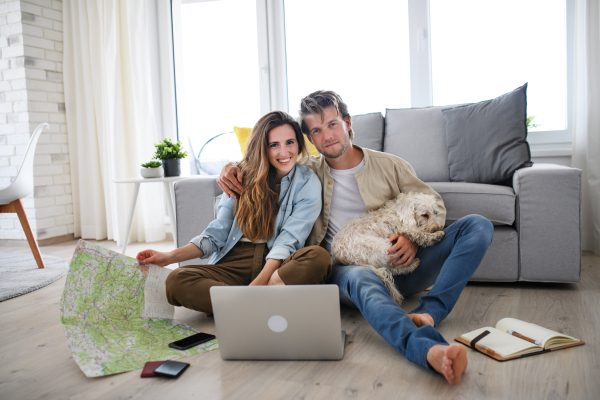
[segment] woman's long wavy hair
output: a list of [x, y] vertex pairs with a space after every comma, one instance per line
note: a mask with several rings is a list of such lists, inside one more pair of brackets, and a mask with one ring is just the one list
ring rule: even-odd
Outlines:
[[304, 138], [299, 125], [289, 114], [279, 111], [272, 111], [261, 117], [254, 127], [247, 141], [247, 147], [245, 155], [239, 166], [242, 172], [244, 190], [236, 202], [236, 207], [235, 211], [237, 222], [246, 238], [253, 242], [260, 240], [268, 240], [273, 235], [275, 227], [275, 220], [278, 210], [277, 203], [279, 194], [276, 188], [276, 168], [270, 164], [268, 155], [269, 145], [269, 132], [273, 129], [287, 124], [294, 130], [299, 150], [298, 159], [302, 156], [307, 154]]

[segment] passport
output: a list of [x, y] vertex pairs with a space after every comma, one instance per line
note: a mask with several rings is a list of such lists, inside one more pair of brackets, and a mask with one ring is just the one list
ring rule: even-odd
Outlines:
[[154, 370], [162, 364], [165, 362], [163, 361], [150, 361], [145, 364], [141, 374], [141, 377], [155, 377], [160, 375], [154, 374]]

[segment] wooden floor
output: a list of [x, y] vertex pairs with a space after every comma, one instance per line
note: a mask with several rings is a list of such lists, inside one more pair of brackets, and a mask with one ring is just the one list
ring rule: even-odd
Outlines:
[[[338, 362], [258, 362], [222, 361], [218, 350], [184, 359], [192, 365], [179, 379], [139, 378], [140, 370], [101, 378], [86, 378], [72, 358], [59, 317], [59, 302], [65, 278], [37, 291], [0, 303], [0, 399], [94, 399], [169, 399], [173, 398], [232, 399], [431, 399], [435, 398], [454, 399], [600, 399], [600, 258], [584, 252], [581, 284], [490, 284], [472, 283], [467, 286], [450, 316], [439, 326], [439, 330], [449, 342], [459, 334], [484, 326], [492, 326], [503, 317], [520, 318], [583, 339], [587, 345], [553, 353], [502, 363], [468, 349], [469, 365], [460, 385], [452, 387], [440, 376], [409, 362], [386, 343], [366, 322], [356, 309], [342, 308], [342, 328], [349, 333], [344, 359]], [[205, 332], [215, 333], [214, 320], [191, 310], [177, 309], [176, 319]], [[41, 248], [42, 254], [71, 259], [76, 241]], [[126, 254], [131, 256], [148, 247], [160, 250], [172, 250], [173, 242], [166, 241], [151, 245], [131, 244]], [[26, 243], [0, 240], [0, 252], [29, 252]], [[404, 309], [410, 310], [419, 302], [417, 297], [405, 300]], [[119, 249], [113, 241], [96, 242], [115, 251]]]

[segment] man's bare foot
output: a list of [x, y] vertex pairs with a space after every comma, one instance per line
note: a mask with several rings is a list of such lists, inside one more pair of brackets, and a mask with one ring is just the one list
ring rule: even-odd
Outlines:
[[427, 360], [432, 367], [439, 373], [443, 375], [450, 384], [455, 385], [459, 383], [462, 375], [465, 371], [468, 363], [467, 356], [466, 347], [459, 344], [454, 343], [448, 346], [442, 345], [435, 345], [431, 347], [427, 353]]
[[424, 326], [425, 325], [429, 325], [434, 326], [434, 321], [430, 314], [426, 313], [421, 313], [423, 314], [408, 314], [409, 317], [414, 324], [418, 327]]

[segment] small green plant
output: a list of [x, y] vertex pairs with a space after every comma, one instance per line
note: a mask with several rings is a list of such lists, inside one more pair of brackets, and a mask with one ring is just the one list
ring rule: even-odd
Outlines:
[[188, 153], [184, 151], [182, 143], [179, 141], [174, 144], [169, 138], [165, 138], [161, 143], [155, 144], [156, 152], [152, 159], [166, 160], [171, 159], [179, 159], [187, 157]]
[[526, 122], [526, 126], [527, 130], [529, 130], [538, 127], [542, 125], [532, 123], [532, 122], [535, 117], [535, 115], [530, 115], [529, 117], [528, 115]]
[[141, 167], [148, 168], [156, 168], [162, 166], [162, 163], [158, 161], [149, 161], [149, 162], [142, 164], [141, 163]]

